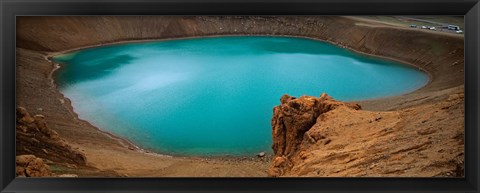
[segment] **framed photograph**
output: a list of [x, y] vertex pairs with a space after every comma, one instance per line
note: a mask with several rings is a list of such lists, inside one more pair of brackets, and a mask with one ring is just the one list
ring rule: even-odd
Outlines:
[[165, 1], [91, 1], [87, 0], [55, 1], [4, 1], [0, 3], [1, 21], [1, 102], [0, 192], [293, 192], [479, 192], [479, 157], [478, 86], [480, 6], [478, 0], [402, 1], [327, 1], [323, 0], [283, 1], [195, 1], [187, 0]]

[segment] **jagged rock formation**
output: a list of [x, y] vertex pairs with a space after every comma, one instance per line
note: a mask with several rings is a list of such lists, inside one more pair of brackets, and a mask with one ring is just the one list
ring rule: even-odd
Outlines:
[[[285, 95], [280, 98], [281, 104], [282, 105], [274, 107], [273, 111], [274, 113], [272, 120], [272, 129], [273, 143], [272, 147], [275, 155], [273, 163], [273, 167], [271, 167], [269, 173], [274, 176], [283, 175], [283, 170], [288, 164], [288, 158], [296, 153], [299, 145], [304, 140], [304, 135], [316, 122], [317, 117], [322, 114], [337, 108], [343, 106], [357, 110], [361, 108], [358, 104], [352, 103], [344, 103], [333, 100], [334, 99], [324, 93], [318, 98], [307, 96], [303, 96], [297, 99], [297, 98]], [[326, 139], [320, 135], [316, 135], [314, 136], [306, 136], [308, 140], [312, 140], [316, 141]]]
[[[16, 129], [17, 133], [16, 138], [16, 147], [17, 155], [33, 154], [37, 157], [49, 160], [53, 162], [64, 163], [79, 165], [86, 165], [86, 156], [81, 152], [74, 149], [63, 140], [55, 130], [49, 128], [43, 115], [38, 114], [32, 117], [24, 107], [17, 107], [17, 122]], [[33, 158], [26, 156], [28, 157], [21, 157], [29, 160]], [[33, 162], [38, 164], [38, 161]]]
[[19, 155], [21, 156], [16, 156], [16, 176], [25, 177], [42, 177], [51, 176], [52, 174], [48, 165], [45, 164], [42, 159], [35, 157], [37, 156], [31, 155]]
[[376, 112], [361, 110], [358, 105], [339, 102], [324, 94], [319, 98], [303, 96], [297, 99], [286, 95], [281, 98], [281, 105], [275, 107], [272, 122], [273, 147], [275, 154], [272, 164], [268, 171], [270, 176], [329, 176], [344, 177], [367, 176], [407, 176], [412, 177], [451, 176], [462, 177], [464, 173], [464, 140], [463, 105], [464, 100], [463, 89], [454, 94], [449, 95], [440, 102], [396, 111], [384, 112]]

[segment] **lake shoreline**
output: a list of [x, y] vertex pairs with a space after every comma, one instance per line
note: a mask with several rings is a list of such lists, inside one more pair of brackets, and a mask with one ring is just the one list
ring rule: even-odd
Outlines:
[[[91, 48], [95, 48], [104, 46], [117, 45], [136, 43], [159, 42], [178, 40], [184, 40], [205, 38], [228, 37], [276, 37], [299, 38], [323, 42], [342, 49], [345, 49], [331, 42], [323, 41], [319, 39], [299, 36], [289, 36], [285, 35], [281, 36], [257, 35], [246, 34], [247, 35], [226, 35], [220, 36], [216, 35], [212, 36], [185, 37], [181, 38], [153, 39], [135, 40], [121, 41], [108, 44], [101, 44], [89, 46], [47, 54], [45, 58], [48, 62], [54, 64], [55, 66], [50, 74], [49, 78], [57, 92], [59, 92], [63, 97], [65, 107], [79, 120], [85, 124], [95, 128], [106, 135], [116, 140], [125, 147], [131, 149], [144, 153], [155, 154], [159, 156], [180, 157], [188, 158], [189, 157], [195, 157], [215, 159], [225, 159], [223, 158], [233, 159], [237, 158], [242, 159], [250, 157], [256, 157], [256, 154], [263, 152], [270, 154], [273, 152], [264, 151], [260, 151], [255, 154], [249, 155], [232, 155], [228, 156], [224, 155], [203, 156], [197, 155], [177, 155], [165, 153], [161, 153], [146, 149], [123, 137], [117, 135], [91, 123], [87, 120], [81, 119], [72, 104], [71, 99], [65, 96], [60, 90], [54, 79], [55, 72], [61, 69], [62, 64], [54, 62], [53, 58], [55, 57], [67, 54], [71, 54], [78, 51]], [[420, 67], [413, 64], [398, 60], [393, 58], [383, 57], [357, 51], [352, 49], [347, 49], [356, 54], [360, 54], [363, 56], [371, 57], [393, 61], [406, 66], [412, 67], [425, 73], [428, 77], [428, 81], [422, 86], [416, 89], [397, 96], [400, 96], [408, 94], [427, 86], [432, 80], [432, 75]], [[369, 99], [367, 101], [374, 101], [378, 99], [387, 98], [392, 96], [386, 96], [384, 97], [380, 97]]]
[[[108, 136], [105, 138], [100, 136], [92, 141], [88, 139], [91, 136], [96, 135], [94, 131], [89, 130], [89, 134], [84, 137], [80, 136], [81, 140], [74, 137], [83, 131], [76, 131], [61, 124], [65, 123], [56, 120], [50, 121], [51, 123], [59, 128], [59, 133], [66, 137], [68, 142], [77, 147], [86, 151], [91, 164], [96, 167], [104, 169], [111, 169], [122, 167], [124, 169], [118, 169], [119, 173], [124, 173], [130, 176], [160, 176], [164, 175], [171, 176], [190, 176], [205, 175], [198, 173], [192, 173], [191, 168], [201, 167], [210, 168], [216, 168], [208, 163], [201, 165], [192, 162], [210, 158], [197, 157], [172, 157], [159, 154], [155, 155], [139, 148], [127, 140], [118, 137], [110, 133], [103, 131], [84, 120], [80, 120], [66, 97], [61, 94], [53, 81], [53, 74], [57, 65], [51, 61], [51, 57], [55, 55], [81, 49], [113, 44], [125, 43], [174, 39], [179, 38], [166, 37], [162, 38], [159, 37], [155, 38], [140, 38], [133, 40], [131, 38], [119, 39], [110, 42], [104, 41], [93, 45], [79, 46], [67, 49], [60, 49], [60, 51], [45, 51], [41, 52], [29, 51], [17, 48], [21, 57], [31, 57], [33, 62], [41, 56], [45, 60], [41, 62], [49, 65], [51, 70], [43, 72], [50, 75], [43, 81], [54, 83], [51, 93], [37, 101], [44, 101], [53, 98], [57, 98], [66, 102], [49, 105], [49, 103], [42, 104], [41, 102], [34, 101], [30, 102], [22, 98], [19, 105], [24, 105], [35, 108], [40, 105], [47, 105], [49, 106], [45, 112], [36, 112], [44, 114], [54, 119], [65, 115], [58, 116], [56, 112], [62, 112], [61, 108], [54, 106], [60, 104], [69, 111], [73, 118], [81, 123], [74, 123], [70, 126], [74, 128], [91, 128], [97, 130], [98, 134]], [[411, 60], [403, 60], [384, 54], [365, 51], [361, 49], [357, 49], [353, 46], [340, 40], [292, 35], [283, 35], [273, 34], [277, 36], [299, 37], [323, 41], [362, 54], [398, 61], [404, 64], [413, 66], [425, 72], [429, 75], [429, 82], [423, 87], [409, 93], [398, 96], [358, 102], [363, 106], [367, 106], [367, 109], [388, 111], [398, 109], [405, 108], [411, 105], [422, 104], [429, 101], [418, 99], [430, 94], [430, 91], [440, 90], [441, 91], [454, 87], [454, 85], [447, 85], [438, 83], [439, 72], [429, 69], [430, 66], [418, 63], [413, 64]], [[140, 168], [142, 164], [136, 165], [132, 165], [137, 162], [135, 156], [140, 159], [151, 161], [156, 160], [161, 163], [155, 165], [157, 173], [150, 173]], [[253, 155], [251, 157], [230, 159], [229, 157], [225, 157], [211, 158], [210, 163], [212, 160], [221, 162], [227, 160], [236, 160], [253, 159], [246, 162], [244, 166], [250, 166], [263, 161]], [[114, 165], [101, 159], [107, 155], [102, 155], [102, 153], [112, 156], [117, 154], [121, 155]], [[230, 34], [220, 34], [210, 35], [206, 34], [187, 37], [185, 38], [229, 36], [237, 36], [242, 34], [236, 33]], [[172, 171], [162, 173], [161, 171], [169, 170], [173, 162], [187, 164], [180, 167], [173, 167], [182, 170], [178, 172]], [[254, 174], [253, 170], [259, 170], [270, 164], [266, 162], [255, 167], [250, 173], [245, 173], [246, 176], [258, 176], [259, 173]], [[111, 152], [102, 151], [95, 148], [97, 144], [103, 144], [104, 148]], [[239, 172], [241, 168], [234, 168], [227, 176], [231, 175], [235, 172]], [[207, 176], [214, 176], [221, 173], [208, 173]], [[65, 117], [61, 120], [67, 121], [71, 118]], [[405, 102], [414, 100], [417, 102], [411, 103]], [[407, 29], [402, 29], [392, 28], [396, 30], [409, 30]], [[114, 140], [110, 142], [104, 142], [104, 140]], [[273, 36], [270, 34], [264, 34], [264, 36]], [[225, 168], [231, 168], [226, 163]], [[131, 151], [131, 146], [136, 147]], [[392, 29], [384, 26], [382, 28]], [[352, 18], [342, 18], [350, 20]], [[194, 164], [189, 166], [187, 163]], [[251, 34], [257, 36], [260, 34]]]

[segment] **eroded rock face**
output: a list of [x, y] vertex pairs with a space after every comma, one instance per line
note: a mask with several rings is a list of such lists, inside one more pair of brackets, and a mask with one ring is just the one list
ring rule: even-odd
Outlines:
[[[17, 155], [33, 155], [37, 157], [60, 163], [65, 163], [79, 165], [86, 165], [86, 156], [81, 152], [74, 149], [63, 140], [56, 131], [48, 127], [45, 116], [41, 115], [37, 115], [31, 116], [27, 110], [22, 107], [18, 107], [16, 115], [17, 124], [16, 125], [17, 132], [16, 139]], [[32, 158], [27, 156], [28, 157], [20, 157], [20, 161]], [[30, 176], [28, 174], [24, 176]]]
[[289, 166], [289, 157], [290, 157], [297, 153], [297, 149], [304, 139], [305, 134], [316, 122], [318, 116], [340, 106], [343, 106], [354, 109], [361, 109], [360, 105], [353, 103], [345, 103], [334, 100], [333, 98], [324, 93], [319, 98], [308, 96], [304, 96], [297, 98], [285, 95], [280, 98], [281, 105], [274, 107], [273, 111], [272, 126], [273, 145], [272, 146], [275, 156], [272, 166], [269, 170], [269, 175], [274, 176], [282, 175], [285, 168]]
[[319, 98], [311, 97], [301, 97], [297, 99], [287, 95], [282, 97], [280, 106], [275, 107], [272, 123], [273, 147], [275, 154], [268, 172], [270, 176], [337, 177], [464, 177], [464, 98], [463, 89], [459, 89], [457, 94], [439, 96], [438, 102], [392, 111], [373, 111], [361, 110], [358, 105], [336, 101], [326, 95]]
[[16, 174], [17, 176], [28, 177], [41, 177], [50, 176], [53, 174], [52, 173], [48, 165], [45, 164], [42, 159], [35, 157], [37, 156], [31, 155], [18, 155], [20, 156], [16, 156]]
[[41, 115], [36, 115], [33, 117], [35, 121], [35, 124], [39, 130], [41, 132], [47, 136], [49, 138], [53, 140], [58, 140], [59, 138], [59, 136], [57, 132], [53, 130], [48, 128], [46, 123], [45, 116]]

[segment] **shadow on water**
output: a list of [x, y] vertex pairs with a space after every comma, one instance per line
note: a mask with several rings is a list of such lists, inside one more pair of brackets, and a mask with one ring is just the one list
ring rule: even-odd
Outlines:
[[88, 65], [69, 65], [73, 59], [75, 61], [75, 57], [68, 59], [55, 58], [54, 61], [58, 63], [62, 64], [62, 68], [58, 72], [57, 76], [60, 80], [61, 85], [88, 80], [98, 79], [109, 75], [116, 69], [131, 62], [137, 58], [127, 54], [115, 56], [109, 58], [98, 60], [90, 60]]

